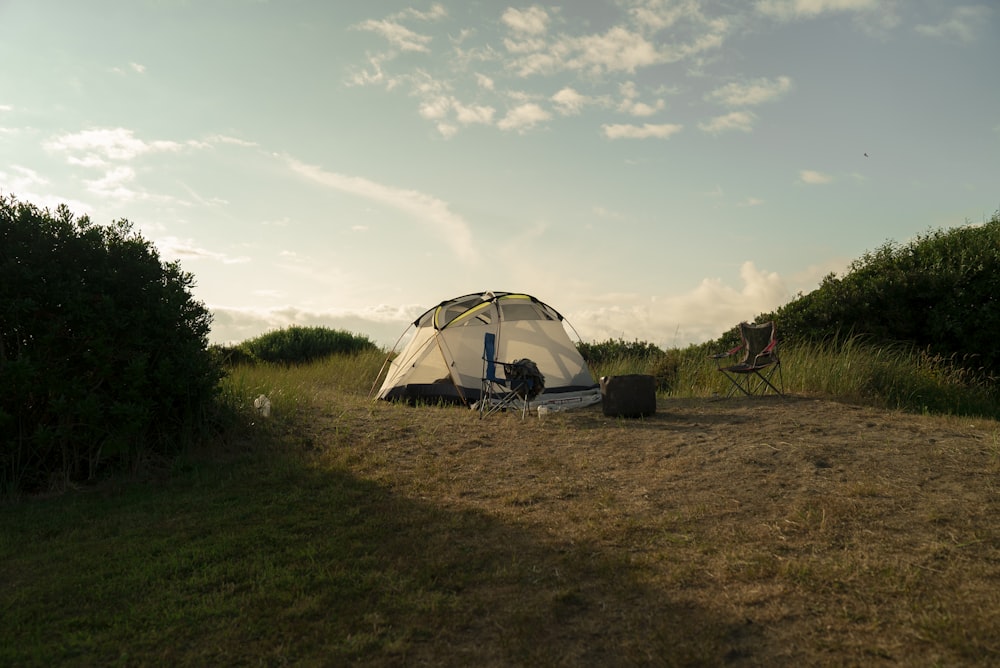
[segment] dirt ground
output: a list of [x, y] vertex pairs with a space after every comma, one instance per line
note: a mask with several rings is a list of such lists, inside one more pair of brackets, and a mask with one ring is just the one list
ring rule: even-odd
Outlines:
[[[561, 624], [567, 646], [542, 661], [571, 665], [675, 665], [695, 663], [742, 665], [1000, 665], [1000, 426], [992, 420], [914, 415], [805, 397], [721, 399], [659, 399], [656, 414], [639, 420], [604, 417], [599, 406], [524, 420], [512, 413], [482, 419], [463, 410], [380, 405], [355, 418], [368, 435], [357, 472], [440, 509], [477, 512], [528, 533], [546, 549], [533, 552], [555, 572], [546, 586], [554, 599], [571, 590], [574, 609]], [[594, 568], [578, 565], [593, 556], [624, 565], [636, 587], [626, 595], [618, 584], [596, 584]], [[490, 642], [481, 636], [450, 638], [454, 646]], [[503, 596], [482, 591], [503, 609]], [[322, 426], [314, 438], [330, 441]]]

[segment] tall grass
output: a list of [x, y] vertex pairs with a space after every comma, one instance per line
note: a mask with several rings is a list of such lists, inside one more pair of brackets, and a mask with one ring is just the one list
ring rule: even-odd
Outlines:
[[[953, 360], [900, 345], [872, 345], [859, 336], [844, 340], [780, 348], [781, 374], [786, 394], [809, 395], [909, 412], [1000, 417], [1000, 400], [989, 378], [978, 376]], [[334, 355], [317, 362], [303, 365], [265, 364], [234, 365], [222, 383], [222, 402], [235, 412], [253, 416], [253, 400], [262, 394], [268, 397], [275, 415], [290, 418], [332, 388], [345, 394], [368, 396], [385, 358], [384, 351], [373, 350], [351, 355]], [[589, 366], [596, 380], [603, 376], [642, 374], [656, 375], [662, 397], [692, 398], [725, 395], [731, 386], [702, 346], [668, 351], [665, 356], [620, 355]]]
[[[828, 397], [844, 401], [913, 412], [1000, 417], [1000, 400], [990, 378], [972, 372], [955, 360], [902, 345], [872, 345], [859, 336], [842, 341], [832, 341], [780, 348], [781, 376], [786, 393]], [[730, 388], [729, 381], [720, 372], [704, 347], [691, 347], [677, 351], [667, 351], [677, 356], [673, 366], [676, 374], [661, 395], [679, 397], [705, 397], [725, 394]], [[621, 356], [590, 366], [595, 377], [629, 374], [662, 374], [662, 364], [655, 358]]]
[[251, 414], [255, 411], [254, 400], [261, 395], [268, 397], [273, 414], [290, 418], [332, 389], [347, 394], [367, 394], [373, 381], [385, 359], [385, 352], [375, 349], [353, 354], [337, 354], [309, 364], [295, 365], [276, 363], [263, 363], [237, 364], [229, 368], [221, 384], [221, 402], [239, 413]]

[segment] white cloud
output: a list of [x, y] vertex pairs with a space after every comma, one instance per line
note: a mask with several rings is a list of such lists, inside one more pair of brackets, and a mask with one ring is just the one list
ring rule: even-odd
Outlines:
[[501, 21], [509, 28], [516, 33], [535, 36], [543, 34], [547, 32], [549, 20], [548, 14], [544, 8], [538, 6], [534, 6], [524, 10], [519, 10], [515, 8], [508, 8], [501, 17]]
[[182, 239], [172, 236], [168, 236], [155, 240], [155, 245], [160, 253], [164, 258], [176, 260], [207, 260], [220, 262], [224, 264], [234, 264], [250, 262], [250, 258], [244, 256], [238, 257], [229, 256], [223, 253], [207, 250], [198, 246], [193, 239]]
[[579, 114], [587, 103], [589, 102], [589, 98], [570, 87], [564, 87], [550, 98], [555, 105], [557, 110], [564, 115], [572, 115]]
[[615, 26], [602, 35], [588, 35], [574, 39], [570, 42], [576, 50], [578, 54], [565, 62], [568, 69], [587, 71], [596, 74], [615, 71], [633, 72], [638, 68], [665, 62], [669, 59], [658, 50], [655, 44], [649, 41], [642, 35], [620, 26]]
[[988, 22], [992, 10], [986, 6], [978, 5], [976, 6], [962, 6], [953, 8], [950, 17], [946, 20], [934, 25], [921, 24], [915, 27], [916, 31], [926, 36], [944, 39], [956, 39], [961, 42], [966, 43], [974, 42], [977, 38], [979, 33]]
[[390, 19], [397, 20], [411, 18], [426, 21], [436, 21], [447, 17], [447, 10], [441, 3], [434, 3], [428, 11], [423, 12], [414, 8], [408, 8], [389, 17]]
[[673, 26], [683, 19], [700, 20], [702, 16], [698, 4], [693, 2], [666, 3], [661, 0], [645, 0], [628, 10], [635, 24], [642, 29], [651, 32], [657, 32]]
[[86, 180], [85, 184], [89, 192], [102, 197], [127, 201], [136, 199], [139, 195], [134, 191], [126, 186], [135, 179], [135, 171], [129, 166], [119, 166], [108, 170], [102, 178], [91, 180]]
[[452, 102], [450, 97], [441, 95], [431, 96], [424, 99], [420, 104], [418, 113], [425, 119], [432, 120], [444, 118], [450, 110]]
[[514, 130], [522, 132], [550, 119], [552, 115], [535, 103], [525, 103], [512, 109], [498, 122], [497, 126], [503, 130]]
[[635, 116], [643, 117], [652, 115], [665, 108], [665, 102], [661, 99], [656, 100], [653, 105], [638, 101], [639, 93], [634, 82], [628, 81], [620, 85], [619, 90], [623, 98], [622, 102], [618, 106], [619, 111]]
[[801, 170], [799, 177], [801, 182], [807, 184], [813, 185], [826, 184], [833, 181], [832, 177], [822, 172], [811, 170]]
[[735, 111], [728, 114], [716, 117], [707, 122], [699, 123], [698, 127], [705, 132], [713, 134], [718, 134], [729, 131], [735, 131], [750, 132], [756, 117], [751, 112], [739, 111]]
[[369, 19], [355, 26], [355, 29], [372, 32], [380, 35], [391, 44], [402, 51], [419, 52], [429, 52], [428, 44], [432, 41], [432, 37], [417, 33], [394, 21]]
[[[662, 347], [681, 347], [714, 339], [741, 321], [751, 320], [760, 314], [772, 311], [788, 301], [790, 292], [785, 282], [777, 273], [758, 270], [753, 262], [745, 261], [740, 268], [740, 286], [733, 287], [716, 278], [707, 278], [687, 294], [643, 298], [637, 295], [615, 295], [606, 300], [592, 300], [592, 306], [585, 305], [567, 316], [585, 340], [599, 341], [621, 337], [651, 342]], [[600, 305], [606, 301], [615, 305]]]
[[291, 158], [285, 158], [285, 162], [293, 172], [318, 184], [373, 201], [409, 214], [432, 228], [437, 236], [450, 247], [460, 261], [471, 265], [477, 260], [478, 254], [474, 246], [470, 226], [461, 216], [451, 211], [447, 203], [435, 197], [413, 190], [391, 187], [362, 178], [326, 171], [318, 167], [306, 164]]
[[136, 138], [132, 130], [121, 128], [104, 128], [87, 130], [57, 137], [45, 143], [44, 148], [49, 151], [67, 154], [67, 159], [77, 165], [84, 164], [95, 166], [106, 164], [106, 161], [128, 161], [147, 153], [179, 151], [183, 145], [177, 142], [161, 140], [149, 142]]
[[490, 124], [496, 111], [493, 107], [485, 105], [472, 105], [468, 106], [461, 103], [454, 99], [452, 105], [457, 121], [463, 125], [476, 124]]
[[651, 138], [666, 139], [682, 130], [683, 126], [676, 124], [651, 124], [647, 123], [642, 125], [614, 124], [606, 124], [602, 126], [605, 137], [612, 139], [638, 139]]
[[825, 13], [855, 11], [873, 11], [879, 9], [880, 0], [758, 0], [756, 6], [757, 12], [785, 21], [812, 18]]
[[251, 148], [259, 146], [256, 142], [245, 140], [238, 138], [225, 135], [220, 135], [216, 134], [208, 137], [206, 141], [211, 144], [225, 144]]
[[6, 172], [0, 171], [0, 184], [5, 191], [16, 193], [31, 189], [37, 186], [47, 185], [49, 180], [32, 169], [18, 165], [14, 165], [9, 168], [15, 173], [11, 174]]
[[755, 106], [779, 97], [789, 91], [793, 85], [790, 77], [782, 76], [774, 80], [762, 78], [743, 83], [736, 82], [728, 84], [717, 89], [708, 94], [707, 99], [728, 106]]
[[562, 71], [578, 71], [594, 77], [609, 72], [634, 72], [640, 68], [662, 63], [673, 62], [693, 53], [711, 47], [711, 43], [698, 41], [688, 46], [660, 49], [644, 35], [619, 25], [612, 27], [603, 33], [578, 36], [560, 35], [548, 41], [544, 37], [532, 36], [517, 40], [507, 39], [503, 42], [513, 57], [511, 67], [520, 76], [525, 77], [541, 74], [550, 74]]
[[475, 75], [478, 86], [483, 89], [491, 91], [495, 89], [495, 85], [494, 80], [490, 77], [480, 73], [476, 73]]
[[209, 305], [213, 318], [210, 335], [211, 343], [236, 343], [250, 339], [267, 332], [292, 326], [321, 326], [364, 335], [377, 344], [389, 348], [416, 318], [426, 310], [426, 305], [407, 304], [398, 306], [390, 305], [380, 305], [365, 309], [349, 310], [326, 310], [288, 306], [277, 308], [255, 308]]

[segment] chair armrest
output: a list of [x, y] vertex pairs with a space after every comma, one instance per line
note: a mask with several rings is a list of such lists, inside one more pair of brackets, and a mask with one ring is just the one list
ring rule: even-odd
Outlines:
[[[777, 340], [772, 340], [759, 354], [755, 356], [753, 365], [758, 367], [759, 361], [762, 358], [772, 358], [777, 359], [776, 355], [777, 351]], [[773, 363], [773, 361], [767, 363], [769, 364]]]
[[740, 344], [728, 351], [711, 355], [709, 357], [713, 359], [721, 359], [732, 356], [741, 350], [745, 346], [742, 344]]

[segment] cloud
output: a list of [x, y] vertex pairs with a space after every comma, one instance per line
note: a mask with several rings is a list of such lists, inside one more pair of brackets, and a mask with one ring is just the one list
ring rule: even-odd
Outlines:
[[812, 170], [801, 170], [799, 177], [801, 182], [805, 184], [816, 185], [829, 183], [833, 181], [832, 177], [824, 173]]
[[613, 139], [640, 139], [649, 138], [666, 139], [682, 130], [683, 126], [676, 124], [651, 124], [647, 123], [642, 125], [614, 124], [606, 124], [601, 127], [606, 138]]
[[452, 108], [455, 113], [456, 120], [463, 125], [476, 124], [491, 124], [495, 112], [495, 108], [485, 105], [464, 105], [456, 100], [452, 100]]
[[638, 69], [659, 64], [675, 62], [721, 45], [725, 22], [717, 22], [707, 31], [686, 44], [672, 44], [661, 48], [642, 33], [621, 25], [613, 26], [604, 32], [575, 36], [562, 34], [547, 40], [548, 35], [518, 35], [519, 39], [504, 39], [504, 46], [513, 57], [510, 68], [522, 77], [569, 71], [581, 72], [589, 76], [598, 76], [611, 72], [624, 72], [633, 73]]
[[570, 87], [564, 87], [550, 98], [558, 111], [564, 115], [575, 115], [580, 113], [584, 107], [591, 99]]
[[176, 260], [208, 260], [220, 262], [224, 264], [236, 264], [249, 262], [250, 258], [244, 256], [238, 257], [232, 257], [225, 254], [208, 250], [198, 247], [195, 241], [191, 239], [182, 239], [172, 236], [167, 236], [156, 240], [155, 244], [160, 254], [166, 258]]
[[275, 308], [251, 308], [220, 305], [208, 305], [213, 318], [209, 338], [212, 343], [223, 344], [234, 344], [254, 338], [264, 333], [292, 326], [314, 326], [342, 330], [366, 336], [376, 344], [388, 348], [398, 340], [412, 322], [426, 310], [427, 306], [412, 304], [395, 306], [382, 304], [371, 308], [355, 310], [321, 310], [290, 306]]
[[494, 80], [490, 77], [480, 73], [476, 73], [475, 76], [478, 86], [483, 89], [491, 91], [495, 89], [495, 85]]
[[72, 164], [92, 166], [104, 165], [108, 161], [129, 161], [145, 154], [159, 152], [175, 152], [181, 150], [183, 146], [177, 142], [161, 140], [149, 142], [136, 138], [133, 131], [122, 128], [99, 128], [59, 136], [45, 143], [44, 148], [50, 152], [65, 153]]
[[743, 83], [734, 82], [718, 88], [707, 95], [706, 99], [731, 107], [738, 106], [755, 106], [776, 99], [790, 90], [792, 86], [792, 80], [785, 75], [773, 80], [762, 78]]
[[125, 201], [137, 199], [138, 193], [126, 186], [135, 179], [135, 170], [127, 166], [119, 166], [108, 170], [102, 178], [84, 181], [88, 191], [98, 196]]
[[[562, 81], [548, 92], [536, 91], [496, 121], [495, 110], [501, 104], [477, 98], [475, 102], [456, 103], [453, 91], [466, 90], [472, 83], [481, 97], [489, 94], [511, 96], [510, 91], [498, 91], [500, 77], [532, 77], [567, 73], [586, 79], [588, 85], [607, 85], [605, 75], [622, 72], [633, 73], [640, 69], [693, 57], [720, 46], [732, 23], [728, 18], [707, 19], [693, 0], [667, 6], [659, 0], [627, 0], [621, 16], [601, 31], [573, 30], [559, 8], [533, 5], [500, 9], [498, 25], [502, 32], [475, 46], [462, 47], [479, 33], [468, 29], [449, 39], [452, 49], [447, 63], [429, 62], [418, 67], [395, 52], [367, 54], [367, 63], [348, 74], [347, 85], [381, 85], [388, 90], [405, 86], [418, 101], [418, 114], [435, 125], [439, 133], [449, 138], [471, 123], [494, 124], [498, 130], [525, 132], [547, 121], [555, 113], [565, 116], [580, 114], [587, 105], [612, 108], [611, 97], [600, 93], [585, 95], [570, 81]], [[383, 36], [399, 50], [430, 52], [430, 35], [419, 35], [403, 23], [415, 17], [409, 9], [378, 19], [369, 19], [352, 27]], [[633, 85], [617, 107], [620, 112], [639, 117], [650, 117], [667, 108], [663, 99], [640, 99]], [[655, 36], [659, 31], [676, 25], [677, 35]], [[553, 105], [548, 111], [539, 104], [544, 97]], [[428, 12], [435, 18], [445, 15], [442, 10]], [[555, 32], [556, 18], [565, 31]]]
[[423, 12], [414, 8], [408, 8], [390, 16], [389, 19], [397, 20], [411, 18], [426, 21], [436, 21], [447, 17], [447, 10], [441, 3], [434, 3], [428, 11]]
[[634, 82], [628, 81], [619, 86], [619, 91], [622, 95], [623, 99], [618, 108], [621, 112], [636, 116], [650, 116], [665, 108], [665, 103], [662, 99], [658, 99], [653, 105], [638, 101], [639, 93]]
[[658, 32], [673, 26], [683, 19], [701, 20], [702, 16], [698, 4], [690, 2], [666, 3], [656, 0], [649, 1], [636, 3], [637, 5], [628, 10], [634, 24], [644, 31], [653, 32]]
[[745, 261], [740, 268], [740, 286], [728, 286], [719, 278], [707, 278], [686, 294], [642, 298], [637, 295], [607, 295], [577, 309], [564, 308], [563, 312], [585, 340], [598, 341], [621, 337], [651, 342], [662, 347], [677, 347], [713, 340], [742, 320], [751, 320], [760, 314], [772, 311], [788, 301], [790, 292], [785, 282], [777, 273], [758, 270], [752, 261]]
[[930, 25], [920, 24], [914, 29], [919, 33], [931, 37], [943, 39], [956, 39], [963, 43], [972, 43], [978, 38], [978, 34], [984, 25], [987, 25], [991, 14], [991, 9], [986, 6], [979, 5], [977, 6], [963, 6], [954, 8], [949, 18], [941, 23]]
[[773, 17], [783, 21], [812, 18], [825, 13], [859, 11], [873, 11], [879, 9], [880, 0], [758, 0], [755, 7], [759, 13]]
[[698, 127], [705, 132], [712, 134], [719, 134], [729, 131], [735, 131], [750, 132], [756, 117], [751, 112], [739, 111], [735, 111], [728, 114], [716, 117], [707, 122], [699, 123]]
[[565, 62], [568, 69], [587, 71], [596, 74], [617, 71], [634, 72], [638, 68], [653, 65], [667, 61], [668, 57], [657, 49], [656, 45], [648, 40], [642, 35], [620, 26], [615, 26], [602, 35], [588, 35], [576, 38], [567, 43], [576, 48], [577, 55]]
[[411, 215], [430, 227], [441, 240], [451, 248], [459, 260], [467, 264], [474, 264], [479, 257], [474, 245], [470, 225], [460, 216], [452, 212], [446, 202], [418, 191], [391, 187], [360, 177], [350, 176], [332, 172], [286, 157], [285, 162], [292, 172], [321, 185], [391, 207]]
[[525, 103], [514, 108], [508, 111], [504, 118], [499, 121], [497, 125], [501, 130], [514, 130], [522, 132], [550, 119], [552, 115], [535, 103]]
[[524, 10], [519, 10], [515, 8], [507, 8], [501, 17], [501, 22], [516, 33], [535, 36], [547, 33], [549, 17], [544, 8], [538, 6], [534, 6]]
[[402, 51], [417, 52], [429, 52], [428, 44], [432, 41], [432, 37], [417, 33], [396, 22], [385, 20], [370, 19], [354, 26], [355, 29], [379, 34], [391, 44]]
[[9, 192], [19, 192], [39, 186], [47, 185], [49, 180], [34, 170], [29, 168], [13, 164], [10, 168], [14, 174], [0, 171], [0, 184]]

